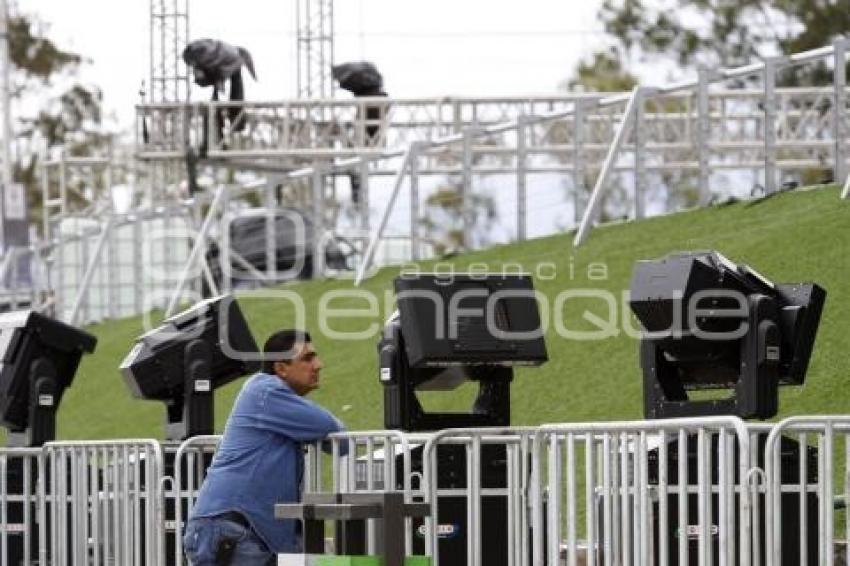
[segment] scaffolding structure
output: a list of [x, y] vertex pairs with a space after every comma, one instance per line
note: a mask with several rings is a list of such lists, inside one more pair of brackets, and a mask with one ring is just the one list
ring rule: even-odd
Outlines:
[[[428, 195], [441, 180], [456, 183], [464, 205], [502, 182], [495, 196], [508, 242], [540, 235], [540, 213], [570, 207], [579, 245], [599, 218], [601, 196], [613, 183], [626, 192], [623, 214], [636, 219], [659, 211], [648, 209], [653, 185], [670, 186], [665, 212], [676, 208], [675, 187], [698, 188], [700, 206], [718, 197], [727, 172], [740, 180], [746, 175], [767, 194], [800, 180], [803, 172], [818, 172], [823, 180], [844, 181], [847, 169], [847, 86], [844, 72], [835, 72], [832, 84], [794, 89], [776, 88], [776, 68], [824, 61], [843, 71], [846, 47], [843, 39], [823, 48], [737, 69], [702, 70], [697, 81], [625, 93], [564, 94], [552, 96], [400, 99], [382, 98], [328, 99], [333, 45], [331, 0], [300, 0], [298, 4], [299, 93], [326, 96], [278, 101], [189, 103], [189, 77], [179, 53], [188, 38], [188, 0], [151, 0], [151, 92], [137, 108], [133, 169], [138, 186], [130, 210], [121, 214], [90, 202], [80, 209], [68, 200], [71, 179], [104, 164], [71, 160], [45, 165], [45, 205], [55, 234], [74, 243], [47, 241], [41, 249], [53, 304], [61, 317], [81, 323], [162, 307], [170, 311], [201, 294], [235, 289], [234, 272], [247, 273], [254, 286], [280, 283], [277, 217], [288, 207], [299, 212], [316, 236], [309, 244], [312, 276], [327, 275], [325, 246], [338, 238], [354, 243], [353, 266], [361, 280], [371, 267], [433, 257], [434, 244], [423, 231]], [[230, 231], [234, 218], [264, 218], [265, 263], [252, 263], [231, 248]], [[200, 155], [196, 165], [204, 178], [194, 195], [188, 192], [188, 154]], [[335, 192], [358, 181], [363, 200], [348, 203]], [[464, 215], [465, 249], [485, 245]], [[156, 282], [135, 275], [150, 271], [160, 274]]]

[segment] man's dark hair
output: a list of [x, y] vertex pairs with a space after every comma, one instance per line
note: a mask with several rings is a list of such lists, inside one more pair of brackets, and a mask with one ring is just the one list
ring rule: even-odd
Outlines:
[[269, 374], [274, 374], [274, 363], [281, 361], [290, 361], [295, 354], [294, 349], [295, 345], [299, 343], [308, 343], [312, 341], [309, 333], [303, 330], [293, 329], [285, 329], [272, 334], [265, 343], [263, 350], [263, 359], [262, 372]]

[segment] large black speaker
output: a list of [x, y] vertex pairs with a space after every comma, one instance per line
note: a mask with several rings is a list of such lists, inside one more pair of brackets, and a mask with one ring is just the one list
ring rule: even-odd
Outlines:
[[[659, 449], [667, 450], [668, 513], [667, 551], [670, 565], [679, 564], [679, 541], [682, 536], [687, 537], [688, 564], [699, 563], [698, 526], [699, 522], [697, 493], [687, 495], [687, 526], [680, 525], [678, 513], [679, 495], [675, 492], [678, 486], [679, 446], [675, 441], [649, 452], [648, 472], [650, 484], [657, 486], [659, 482]], [[800, 508], [802, 500], [807, 516], [807, 528], [805, 535], [808, 564], [818, 564], [818, 503], [816, 493], [810, 492], [801, 497], [799, 492], [785, 492], [780, 496], [782, 508], [780, 540], [783, 566], [796, 566], [802, 562], [800, 552]], [[810, 446], [803, 447], [794, 439], [782, 437], [780, 441], [781, 485], [786, 486], [800, 485], [800, 459], [805, 457], [806, 471], [805, 483], [811, 485], [817, 482], [817, 450]], [[719, 564], [719, 494], [714, 492], [711, 497], [711, 524], [710, 528], [712, 564]], [[687, 483], [690, 488], [698, 485], [698, 457], [697, 438], [691, 434], [687, 441]], [[766, 536], [765, 496], [761, 493], [753, 504], [758, 504], [758, 532], [760, 556], [764, 557]], [[660, 513], [658, 501], [652, 503], [652, 534], [655, 564], [659, 561], [660, 531]], [[711, 485], [718, 486], [718, 437], [713, 435], [711, 442]], [[738, 472], [738, 449], [736, 441], [733, 450], [733, 461], [726, 464], [731, 467], [735, 485], [743, 483]], [[758, 465], [764, 470], [765, 436], [759, 434], [757, 442]], [[731, 511], [737, 527], [740, 523], [740, 495], [735, 492]], [[740, 546], [739, 532], [736, 527], [732, 541], [737, 557]]]

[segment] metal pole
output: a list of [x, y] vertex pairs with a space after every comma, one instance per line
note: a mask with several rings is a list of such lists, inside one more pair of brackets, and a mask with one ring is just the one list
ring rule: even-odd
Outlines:
[[634, 188], [635, 192], [634, 196], [635, 218], [639, 220], [645, 217], [644, 203], [645, 171], [645, 136], [643, 131], [644, 127], [644, 103], [645, 99], [641, 89], [638, 89], [634, 109], [634, 126], [633, 130], [634, 138], [634, 166], [635, 184]]
[[265, 230], [266, 240], [266, 275], [267, 281], [271, 282], [275, 280], [275, 274], [277, 267], [277, 262], [276, 253], [277, 249], [276, 226], [276, 216], [275, 211], [276, 205], [275, 186], [275, 182], [269, 182], [265, 189], [265, 210], [266, 214], [265, 218], [266, 222]]
[[363, 231], [368, 231], [370, 226], [370, 220], [369, 215], [370, 211], [369, 204], [369, 183], [370, 175], [369, 162], [366, 160], [361, 160], [359, 164], [360, 184], [360, 201], [359, 205], [360, 211], [360, 226]]
[[465, 128], [463, 132], [463, 158], [462, 181], [460, 188], [460, 201], [462, 226], [461, 245], [464, 250], [468, 250], [468, 246], [470, 242], [468, 233], [470, 226], [470, 222], [469, 197], [471, 193], [472, 179], [473, 157], [472, 144], [474, 140], [474, 131], [470, 128]]
[[419, 177], [418, 173], [419, 155], [419, 146], [415, 142], [411, 145], [410, 162], [410, 209], [411, 223], [410, 227], [411, 231], [411, 261], [418, 261], [420, 258], [420, 247], [419, 228], [420, 212]]
[[69, 324], [73, 325], [77, 324], [79, 314], [83, 305], [84, 299], [88, 293], [91, 282], [99, 261], [104, 246], [111, 232], [112, 221], [108, 220], [104, 225], [101, 233], [96, 243], [92, 256], [89, 260], [84, 273], [83, 278], [69, 316]]
[[67, 214], [67, 169], [64, 149], [60, 150], [59, 166], [60, 172], [59, 176], [60, 186], [60, 213], [63, 215]]
[[517, 241], [524, 241], [527, 237], [527, 169], [526, 165], [527, 153], [527, 138], [528, 128], [526, 119], [524, 115], [520, 115], [517, 120], [517, 161], [516, 165], [517, 169]]
[[313, 226], [312, 257], [312, 277], [317, 278], [321, 277], [324, 271], [324, 196], [324, 182], [323, 169], [317, 164], [314, 169], [312, 183], [312, 204]]
[[574, 246], [577, 247], [583, 244], [589, 233], [593, 220], [596, 216], [597, 210], [601, 203], [601, 195], [610, 174], [614, 168], [615, 162], [625, 138], [639, 98], [642, 87], [634, 87], [628, 101], [622, 118], [609, 149], [582, 219], [581, 223], [574, 239]]
[[711, 201], [710, 178], [710, 166], [709, 143], [711, 125], [710, 124], [710, 111], [708, 87], [710, 77], [708, 69], [701, 66], [698, 70], [697, 103], [697, 117], [696, 138], [697, 156], [699, 168], [698, 187], [698, 204], [702, 206], [706, 205]]
[[586, 189], [585, 181], [586, 171], [583, 145], [585, 137], [585, 120], [586, 114], [592, 105], [596, 104], [595, 100], [591, 102], [583, 100], [578, 100], [574, 102], [574, 154], [573, 158], [574, 178], [574, 219], [576, 224], [580, 223], [582, 217], [584, 205], [584, 200]]
[[374, 230], [362, 262], [359, 268], [355, 281], [355, 286], [359, 286], [365, 276], [366, 272], [371, 265], [379, 243], [383, 237], [384, 232], [405, 176], [405, 172], [409, 165], [412, 149], [412, 145], [407, 148], [395, 178], [393, 191], [385, 206], [380, 222], [376, 229]]
[[764, 64], [764, 137], [765, 159], [765, 194], [770, 195], [776, 191], [777, 156], [776, 149], [776, 74], [778, 58], [767, 58]]
[[225, 196], [227, 188], [224, 184], [217, 189], [203, 224], [194, 244], [189, 257], [179, 279], [178, 284], [173, 294], [167, 307], [165, 316], [168, 317], [172, 315], [179, 301], [182, 292], [192, 270], [206, 248], [206, 241], [221, 202]]
[[833, 124], [835, 140], [834, 171], [834, 178], [836, 183], [840, 183], [847, 177], [845, 121], [846, 117], [846, 65], [847, 61], [846, 56], [847, 42], [846, 38], [840, 38], [833, 41], [834, 59], [834, 91]]
[[43, 237], [45, 241], [50, 241], [50, 230], [49, 177], [49, 168], [45, 163], [46, 159], [46, 155], [42, 153], [41, 160], [42, 165], [40, 166], [42, 186], [42, 207]]

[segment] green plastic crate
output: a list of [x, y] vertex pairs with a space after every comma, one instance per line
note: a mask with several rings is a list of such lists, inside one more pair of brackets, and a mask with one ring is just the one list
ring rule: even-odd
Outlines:
[[[321, 556], [316, 559], [315, 566], [383, 566], [383, 561], [381, 557], [371, 556]], [[431, 558], [424, 556], [411, 556], [405, 558], [404, 566], [431, 566]]]
[[383, 566], [383, 561], [380, 557], [372, 556], [332, 556], [327, 556], [317, 557], [316, 566]]

